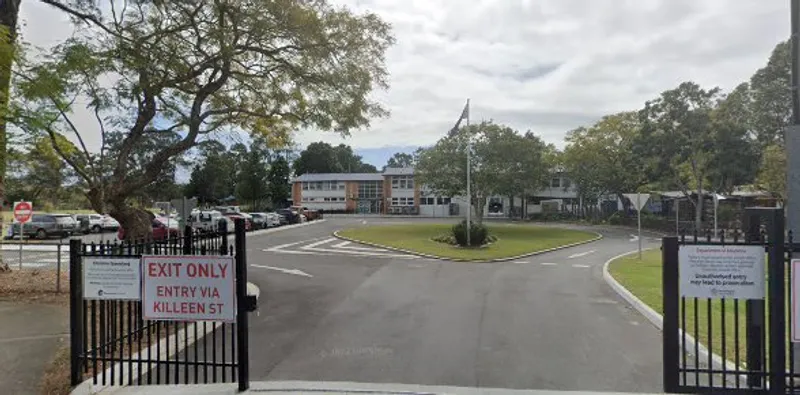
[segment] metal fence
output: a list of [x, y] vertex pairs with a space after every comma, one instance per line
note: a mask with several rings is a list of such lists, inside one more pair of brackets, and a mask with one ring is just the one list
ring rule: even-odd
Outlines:
[[[81, 240], [70, 240], [70, 275], [71, 381], [73, 386], [90, 377], [94, 385], [135, 385], [239, 382], [240, 390], [248, 389], [247, 312], [254, 308], [254, 302], [246, 296], [246, 254], [244, 221], [236, 221], [234, 245], [229, 245], [228, 233], [224, 227], [212, 232], [187, 231], [182, 235], [158, 241], [148, 240], [83, 244]], [[152, 321], [143, 319], [141, 301], [87, 300], [83, 298], [82, 269], [83, 258], [101, 256], [139, 258], [145, 255], [229, 255], [234, 257], [236, 282], [236, 323], [199, 321], [195, 322]]]
[[[791, 346], [791, 303], [787, 303], [792, 277], [790, 260], [796, 248], [793, 242], [791, 232], [785, 233], [783, 209], [762, 209], [749, 212], [750, 218], [761, 217], [761, 222], [750, 220], [746, 231], [721, 232], [718, 237], [713, 237], [712, 232], [683, 234], [679, 237], [665, 237], [662, 244], [663, 264], [663, 372], [665, 392], [676, 393], [775, 394], [800, 393], [800, 387], [796, 388], [794, 384], [800, 377], [795, 371], [793, 350]], [[766, 255], [765, 299], [734, 299], [723, 297], [703, 298], [680, 296], [679, 251], [681, 247], [692, 245], [723, 246], [762, 246]]]

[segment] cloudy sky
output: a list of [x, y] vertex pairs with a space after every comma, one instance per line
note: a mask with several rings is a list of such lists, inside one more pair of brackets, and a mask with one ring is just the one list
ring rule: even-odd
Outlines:
[[[472, 120], [493, 119], [522, 131], [532, 130], [548, 142], [562, 146], [566, 131], [590, 123], [605, 114], [639, 108], [643, 102], [687, 80], [729, 90], [763, 66], [775, 44], [789, 36], [789, 0], [368, 0], [331, 0], [360, 12], [375, 12], [393, 25], [397, 43], [388, 53], [391, 89], [374, 94], [392, 113], [391, 118], [374, 121], [369, 130], [356, 131], [347, 140], [328, 133], [301, 131], [295, 138], [302, 145], [319, 140], [350, 144], [377, 166], [392, 152], [433, 143], [453, 125], [468, 97], [472, 100]], [[22, 2], [23, 35], [27, 41], [45, 46], [71, 34], [71, 25], [58, 13], [33, 1]]]

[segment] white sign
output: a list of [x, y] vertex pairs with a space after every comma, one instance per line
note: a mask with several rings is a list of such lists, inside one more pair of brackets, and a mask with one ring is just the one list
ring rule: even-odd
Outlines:
[[751, 245], [681, 245], [679, 249], [679, 264], [681, 296], [707, 298], [754, 299], [765, 299], [765, 251], [763, 246]]
[[626, 194], [623, 194], [623, 196], [629, 199], [632, 205], [635, 210], [640, 211], [646, 204], [650, 197], [649, 193], [630, 193]]
[[236, 314], [235, 297], [235, 277], [233, 256], [144, 256], [142, 260], [142, 269], [144, 273], [142, 305], [144, 318], [148, 320], [199, 321], [207, 320], [214, 321], [233, 322]]
[[140, 258], [118, 258], [105, 256], [107, 257], [83, 257], [83, 297], [87, 299], [110, 300], [141, 300], [141, 271]]
[[800, 274], [796, 271], [800, 269], [800, 259], [791, 259], [791, 266], [792, 273], [791, 284], [791, 299], [792, 321], [791, 326], [792, 342], [800, 342], [800, 323], [798, 319], [798, 311], [800, 311], [800, 304], [798, 299], [800, 290]]

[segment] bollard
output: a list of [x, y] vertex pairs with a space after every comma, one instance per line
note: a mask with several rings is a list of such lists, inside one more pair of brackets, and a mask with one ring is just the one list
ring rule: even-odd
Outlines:
[[56, 284], [56, 289], [57, 293], [60, 293], [60, 289], [61, 289], [60, 285], [61, 279], [60, 274], [61, 276], [61, 251], [62, 245], [59, 241], [59, 243], [57, 247], [57, 263]]

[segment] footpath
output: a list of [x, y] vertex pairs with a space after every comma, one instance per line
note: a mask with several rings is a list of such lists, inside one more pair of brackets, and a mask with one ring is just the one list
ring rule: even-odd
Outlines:
[[46, 368], [53, 358], [60, 345], [68, 343], [68, 309], [64, 306], [45, 304], [35, 304], [23, 302], [0, 301], [0, 386], [5, 394], [24, 395], [40, 394], [40, 386]]

